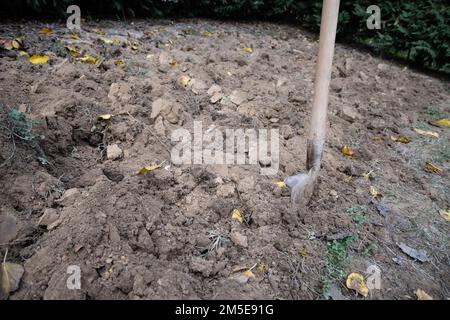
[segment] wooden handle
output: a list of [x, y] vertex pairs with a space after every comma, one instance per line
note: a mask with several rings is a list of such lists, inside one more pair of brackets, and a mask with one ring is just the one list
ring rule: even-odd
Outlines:
[[324, 0], [323, 5], [321, 21], [319, 51], [317, 63], [314, 90], [314, 94], [311, 119], [309, 133], [308, 145], [307, 166], [308, 170], [314, 167], [320, 166], [320, 164], [326, 132], [327, 108], [328, 104], [329, 87], [331, 76], [331, 72], [339, 10], [339, 6], [340, 0]]

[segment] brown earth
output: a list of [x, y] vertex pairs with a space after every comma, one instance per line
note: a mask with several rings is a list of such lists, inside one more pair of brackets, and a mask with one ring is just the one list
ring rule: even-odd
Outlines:
[[[44, 23], [1, 24], [0, 36], [4, 41], [21, 35], [28, 54], [47, 54], [50, 62], [36, 66], [15, 51], [0, 50], [0, 249], [2, 260], [8, 247], [7, 261], [23, 264], [25, 272], [18, 290], [9, 299], [136, 299], [195, 298], [208, 299], [321, 299], [327, 294], [334, 298], [363, 299], [344, 286], [349, 271], [365, 274], [370, 264], [381, 268], [381, 289], [371, 290], [367, 299], [415, 299], [414, 291], [421, 288], [436, 299], [450, 299], [449, 223], [438, 212], [450, 206], [449, 162], [450, 156], [449, 129], [430, 125], [434, 120], [450, 116], [449, 83], [379, 59], [349, 47], [337, 45], [332, 76], [328, 138], [318, 183], [310, 205], [297, 211], [290, 208], [290, 190], [272, 184], [305, 169], [306, 124], [311, 104], [316, 55], [318, 48], [317, 38], [295, 27], [264, 23], [225, 23], [201, 20], [85, 23], [79, 40], [73, 39], [63, 24], [53, 24], [51, 36], [38, 33]], [[280, 167], [276, 176], [262, 176], [258, 165], [175, 165], [170, 162], [171, 132], [180, 127], [191, 129], [195, 120], [202, 120], [204, 129], [213, 124], [218, 128], [280, 128]], [[16, 108], [35, 121], [31, 143], [11, 134], [10, 108]], [[82, 273], [81, 290], [68, 290], [66, 284], [68, 265], [80, 265]], [[84, 64], [69, 55], [65, 46], [76, 47], [78, 52], [102, 56], [98, 65]], [[421, 263], [404, 254], [397, 245], [401, 243], [426, 251], [430, 261]], [[212, 104], [207, 90], [216, 83], [226, 97]], [[142, 166], [163, 163], [162, 167], [144, 175], [135, 174]], [[413, 128], [436, 131], [440, 138], [420, 136]], [[230, 217], [233, 209], [240, 209], [246, 221], [242, 224]], [[442, 173], [432, 173], [423, 168], [426, 161], [441, 167]], [[391, 141], [391, 136], [407, 136], [412, 141], [407, 144]], [[346, 144], [355, 152], [353, 157], [344, 156], [339, 149]], [[374, 200], [368, 189], [373, 185], [384, 197]], [[183, 74], [192, 78], [186, 88], [178, 81]], [[100, 114], [113, 114], [112, 121], [97, 121]], [[254, 266], [252, 278], [238, 277], [246, 270]], [[98, 37], [121, 40], [111, 44], [100, 41]], [[335, 249], [349, 240], [348, 247]]]

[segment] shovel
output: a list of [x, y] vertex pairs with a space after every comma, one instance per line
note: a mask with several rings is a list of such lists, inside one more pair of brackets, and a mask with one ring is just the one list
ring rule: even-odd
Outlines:
[[329, 88], [337, 25], [339, 10], [339, 4], [340, 0], [324, 0], [321, 19], [319, 52], [317, 61], [312, 112], [310, 122], [309, 133], [307, 141], [307, 156], [306, 163], [307, 173], [300, 173], [296, 175], [285, 178], [284, 182], [291, 188], [291, 200], [294, 207], [303, 207], [307, 205], [312, 195], [317, 178], [321, 163], [326, 133], [327, 112]]

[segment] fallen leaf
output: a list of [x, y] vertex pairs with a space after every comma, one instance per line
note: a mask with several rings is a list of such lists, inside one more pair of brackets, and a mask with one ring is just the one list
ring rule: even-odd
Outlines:
[[393, 140], [393, 141], [402, 143], [406, 144], [411, 142], [409, 138], [402, 136], [397, 137], [391, 136], [391, 140]]
[[383, 141], [383, 137], [378, 135], [375, 135], [377, 136], [373, 136], [372, 139], [371, 137], [372, 141], [377, 142]]
[[342, 154], [346, 155], [347, 156], [353, 156], [354, 154], [353, 150], [352, 150], [347, 146], [343, 146], [341, 149]]
[[77, 48], [69, 46], [67, 46], [63, 47], [67, 50], [68, 50], [70, 56], [75, 58], [76, 57], [80, 54], [79, 50]]
[[348, 277], [346, 281], [346, 284], [347, 288], [354, 290], [365, 297], [367, 297], [369, 292], [369, 290], [364, 280], [363, 276], [357, 273], [351, 273]]
[[28, 60], [33, 64], [43, 64], [48, 62], [49, 58], [48, 56], [34, 55], [32, 55]]
[[264, 265], [260, 265], [257, 267], [260, 272], [261, 270], [261, 272], [265, 270], [265, 266]]
[[205, 31], [201, 34], [206, 37], [211, 37], [213, 34], [212, 33], [208, 31]]
[[94, 57], [88, 54], [86, 54], [82, 57], [77, 59], [81, 62], [83, 63], [90, 64], [97, 64], [99, 60], [99, 57]]
[[179, 84], [185, 87], [186, 86], [187, 86], [191, 79], [190, 77], [186, 75], [182, 75], [178, 80]]
[[70, 37], [71, 39], [75, 40], [79, 40], [79, 35], [78, 37], [77, 33], [72, 31]]
[[427, 169], [433, 172], [434, 173], [440, 173], [444, 170], [429, 162], [426, 162], [424, 166]]
[[13, 50], [14, 48], [12, 44], [12, 41], [6, 41], [4, 44], [4, 48], [8, 50]]
[[22, 277], [24, 272], [24, 268], [20, 265], [15, 263], [3, 262], [0, 266], [1, 267], [0, 274], [0, 299], [7, 299], [10, 293], [16, 291], [18, 288]]
[[377, 189], [375, 186], [370, 186], [369, 190], [370, 194], [374, 197], [372, 198], [378, 198], [382, 197], [382, 195]]
[[443, 118], [445, 119], [440, 119], [435, 122], [438, 126], [445, 127], [450, 127], [450, 119], [447, 119]]
[[430, 261], [426, 251], [421, 249], [422, 250], [418, 250], [410, 247], [403, 243], [399, 243], [401, 244], [398, 244], [399, 248], [406, 254], [412, 258], [417, 260], [421, 262], [426, 262]]
[[51, 28], [46, 27], [42, 28], [39, 32], [39, 33], [47, 35], [51, 35], [53, 32], [53, 30]]
[[115, 65], [120, 67], [124, 67], [125, 65], [124, 61], [121, 59], [117, 59], [119, 60], [115, 60], [114, 63]]
[[250, 279], [251, 278], [255, 278], [255, 276], [251, 270], [246, 270], [248, 271], [243, 272], [243, 275], [248, 278]]
[[19, 56], [29, 55], [28, 54], [27, 52], [23, 50], [19, 50], [18, 52]]
[[177, 65], [177, 63], [176, 59], [171, 59], [169, 62], [169, 64], [173, 67]]
[[92, 30], [92, 31], [100, 35], [105, 35], [105, 32], [103, 30], [99, 29], [96, 29]]
[[439, 211], [440, 216], [446, 220], [446, 221], [450, 222], [450, 209], [448, 210], [442, 210], [444, 209], [440, 210]]
[[111, 120], [112, 116], [111, 114], [105, 114], [98, 116], [98, 120], [101, 120], [106, 121]]
[[416, 296], [417, 296], [417, 300], [433, 300], [433, 297], [431, 296], [421, 289], [417, 289], [415, 292]]
[[425, 131], [420, 129], [414, 128], [413, 130], [419, 134], [426, 136], [438, 138], [439, 136], [440, 135], [436, 132], [430, 131]]
[[253, 52], [253, 49], [249, 47], [245, 47], [243, 50], [246, 52], [251, 53]]
[[12, 47], [15, 49], [22, 49], [23, 47], [23, 38], [21, 37], [17, 37], [12, 40]]
[[241, 213], [238, 209], [234, 209], [232, 212], [232, 218], [240, 222], [241, 223], [245, 222], [244, 221], [243, 217]]
[[285, 182], [281, 181], [277, 182], [274, 182], [273, 184], [281, 188], [285, 187], [287, 186]]
[[121, 40], [120, 39], [116, 37], [114, 40], [114, 44], [117, 45], [121, 45]]
[[99, 40], [100, 40], [106, 44], [110, 44], [114, 43], [114, 41], [110, 39], [102, 37], [100, 37]]
[[151, 166], [145, 166], [141, 168], [138, 172], [138, 174], [144, 174], [148, 172], [153, 171], [157, 169], [161, 168], [161, 165], [153, 165]]
[[307, 252], [306, 249], [302, 249], [299, 251], [299, 255], [302, 257], [306, 257], [307, 256]]

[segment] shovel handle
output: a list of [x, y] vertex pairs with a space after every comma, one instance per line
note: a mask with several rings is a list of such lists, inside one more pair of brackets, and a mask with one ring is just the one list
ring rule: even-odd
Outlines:
[[326, 133], [327, 109], [328, 103], [329, 87], [331, 76], [331, 72], [334, 50], [339, 9], [340, 0], [324, 0], [323, 5], [320, 30], [319, 51], [316, 70], [312, 111], [309, 133], [307, 144], [307, 169], [319, 169], [322, 156]]

